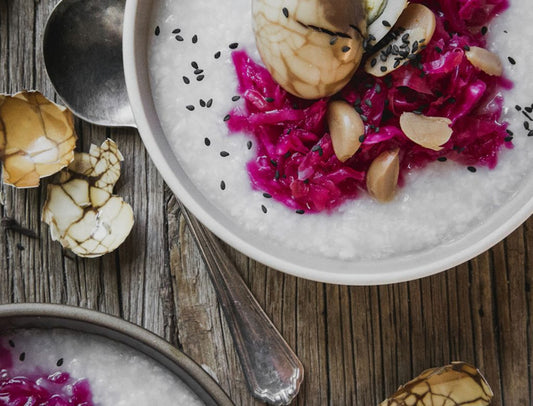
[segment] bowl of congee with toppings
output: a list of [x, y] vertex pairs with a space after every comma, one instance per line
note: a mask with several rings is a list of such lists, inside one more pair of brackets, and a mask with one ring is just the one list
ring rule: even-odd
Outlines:
[[63, 406], [73, 405], [90, 406], [163, 405], [191, 406], [210, 405], [229, 406], [233, 404], [211, 376], [192, 360], [169, 343], [140, 327], [115, 317], [95, 311], [61, 305], [24, 303], [0, 305], [0, 404], [13, 406], [32, 405]]
[[138, 128], [151, 157], [174, 193], [216, 235], [248, 256], [281, 271], [312, 280], [342, 284], [380, 284], [410, 280], [439, 272], [471, 259], [504, 238], [533, 213], [533, 181], [527, 176], [533, 165], [533, 83], [527, 78], [533, 55], [526, 46], [533, 38], [529, 0], [343, 0], [208, 0], [193, 2], [162, 0], [128, 0], [124, 25], [124, 59], [127, 88]]

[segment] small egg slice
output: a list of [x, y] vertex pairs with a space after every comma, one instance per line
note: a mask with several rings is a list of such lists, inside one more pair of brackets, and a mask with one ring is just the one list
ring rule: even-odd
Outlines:
[[451, 137], [453, 130], [449, 127], [452, 123], [450, 119], [443, 117], [434, 117], [417, 114], [410, 112], [404, 112], [400, 117], [400, 126], [405, 135], [412, 141], [421, 146], [436, 151], [440, 151], [442, 147]]
[[41, 93], [34, 91], [23, 91], [12, 96], [8, 95], [0, 95], [0, 156], [3, 166], [3, 179], [4, 183], [20, 188], [38, 187], [41, 178], [55, 174], [68, 165], [73, 159], [77, 137], [75, 133], [72, 113], [66, 108], [58, 105], [45, 98]]
[[465, 52], [466, 57], [473, 66], [489, 75], [494, 76], [501, 76], [503, 73], [503, 66], [499, 56], [492, 52], [486, 49], [480, 47], [472, 46]]
[[365, 71], [370, 74], [377, 77], [383, 77], [408, 62], [424, 49], [425, 45], [429, 43], [434, 33], [436, 26], [436, 18], [432, 10], [422, 4], [412, 3], [407, 6], [388, 35], [390, 40], [385, 42], [382, 48], [367, 58], [365, 65]]

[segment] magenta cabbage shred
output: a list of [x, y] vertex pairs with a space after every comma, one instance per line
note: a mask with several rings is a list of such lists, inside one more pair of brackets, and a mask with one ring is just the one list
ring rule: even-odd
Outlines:
[[30, 405], [41, 406], [94, 406], [90, 386], [86, 379], [74, 379], [68, 373], [59, 371], [50, 373], [43, 373], [40, 371], [27, 375], [15, 375], [10, 371], [13, 365], [12, 357], [8, 350], [0, 346], [0, 405], [13, 406], [26, 406]]
[[[355, 155], [344, 163], [336, 159], [326, 125], [327, 98], [314, 101], [303, 100], [290, 95], [277, 84], [266, 69], [253, 61], [244, 50], [233, 52], [233, 60], [238, 79], [239, 91], [245, 102], [230, 113], [227, 123], [230, 132], [246, 132], [255, 142], [255, 158], [246, 165], [253, 187], [267, 193], [290, 208], [310, 212], [331, 211], [349, 199], [355, 198], [366, 190], [366, 173], [372, 161], [384, 151], [400, 148], [400, 187], [404, 182], [406, 171], [421, 168], [432, 161], [450, 159], [466, 166], [496, 167], [501, 147], [512, 148], [512, 141], [506, 131], [507, 123], [500, 122], [503, 105], [502, 90], [513, 86], [506, 78], [490, 76], [475, 68], [466, 58], [465, 53], [469, 46], [485, 47], [487, 26], [492, 19], [508, 7], [508, 0], [435, 0], [419, 1], [434, 10], [437, 21], [435, 34], [430, 42], [415, 61], [394, 71], [382, 79], [373, 77], [360, 68], [351, 81], [335, 98], [340, 98], [357, 107], [366, 121], [364, 142]], [[450, 118], [453, 135], [440, 151], [427, 149], [409, 140], [400, 129], [399, 118], [405, 111]]]

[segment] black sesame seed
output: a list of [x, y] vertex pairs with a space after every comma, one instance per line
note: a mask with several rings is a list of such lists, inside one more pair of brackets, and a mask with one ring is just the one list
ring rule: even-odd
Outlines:
[[206, 102], [202, 99], [201, 100], [200, 98], [199, 103], [201, 107], [206, 107]]
[[506, 130], [506, 131], [509, 136], [513, 136], [514, 134], [511, 130], [507, 129]]
[[229, 46], [230, 49], [236, 49], [239, 45], [236, 41], [235, 43], [231, 43]]
[[265, 97], [265, 101], [269, 102], [270, 103], [274, 101], [274, 99], [270, 97]]
[[24, 361], [26, 356], [25, 352], [22, 352], [19, 356], [19, 360], [22, 361]]
[[253, 145], [252, 141], [247, 141], [247, 149], [249, 150], [251, 149]]
[[197, 81], [202, 81], [205, 77], [205, 75], [198, 75], [196, 78]]
[[380, 94], [378, 93], [380, 93], [382, 89], [380, 84], [378, 84], [380, 83], [376, 84], [375, 89], [376, 93]]
[[173, 34], [178, 34], [182, 31], [181, 30], [180, 28], [177, 28], [173, 30], [172, 33]]
[[513, 58], [512, 57], [508, 57], [509, 62], [513, 65], [517, 64], [516, 63], [516, 60]]
[[360, 135], [358, 139], [360, 143], [363, 143], [366, 137], [365, 134], [361, 134], [363, 135]]
[[329, 43], [331, 44], [329, 45], [333, 45], [337, 42], [338, 38], [339, 37], [335, 36], [331, 38]]
[[198, 68], [194, 70], [194, 74], [197, 75], [198, 75], [204, 72], [204, 70], [202, 69], [198, 69]]
[[512, 136], [508, 136], [504, 138], [504, 141], [506, 142], [510, 142], [514, 139], [513, 138]]
[[386, 72], [387, 71], [387, 67], [385, 66], [381, 66], [380, 68], [381, 72]]
[[9, 346], [13, 348], [15, 347], [15, 342], [14, 344], [13, 340], [9, 340], [8, 342]]
[[277, 167], [278, 164], [277, 163], [274, 159], [270, 159], [271, 164], [275, 167]]
[[158, 26], [157, 25], [154, 32], [156, 36], [159, 36], [160, 34], [160, 27]]
[[56, 362], [56, 366], [59, 367], [61, 367], [62, 366], [64, 362], [63, 358], [61, 358]]
[[532, 113], [533, 112], [533, 108], [531, 107], [525, 107], [524, 110], [529, 113]]
[[183, 77], [183, 82], [186, 84], [190, 84], [190, 79], [188, 77], [184, 76]]
[[290, 17], [289, 16], [289, 12], [287, 8], [285, 6], [282, 10], [283, 13], [286, 18]]
[[268, 199], [272, 198], [272, 195], [268, 193], [264, 192], [266, 193], [263, 193], [263, 197], [264, 197]]
[[524, 128], [527, 130], [531, 129], [530, 128], [530, 125], [528, 121], [524, 121], [523, 124]]
[[279, 180], [280, 176], [279, 170], [276, 170], [275, 173], [275, 177], [274, 175], [275, 180]]
[[440, 157], [436, 159], [440, 162], [446, 162], [447, 160], [447, 158], [445, 157]]
[[304, 210], [300, 209], [299, 209], [295, 211], [297, 214], [303, 215], [305, 212]]
[[192, 43], [195, 44], [198, 42], [198, 37], [195, 33], [195, 35], [193, 35], [192, 39]]
[[224, 117], [223, 121], [227, 121], [230, 120], [231, 116], [228, 114]]
[[383, 26], [387, 27], [391, 27], [391, 25], [387, 20], [383, 20], [382, 22]]
[[239, 100], [240, 98], [240, 96], [236, 95], [237, 96], [233, 96], [231, 100], [234, 101], [234, 102]]
[[176, 40], [181, 42], [182, 41], [185, 39], [180, 35], [176, 35], [175, 38]]
[[194, 111], [195, 107], [192, 105], [187, 105], [186, 108], [190, 111]]
[[394, 69], [398, 68], [401, 62], [401, 59], [397, 59], [394, 64], [393, 67]]
[[360, 113], [360, 116], [363, 122], [366, 122], [368, 119], [369, 118], [365, 115]]
[[225, 190], [226, 189], [226, 185], [224, 180], [223, 179], [220, 183], [220, 188], [221, 190]]
[[199, 66], [197, 62], [196, 61], [192, 61], [191, 63], [191, 67], [195, 69], [198, 69]]
[[533, 135], [533, 130], [532, 130], [530, 131], [529, 131], [527, 135], [528, 137], [532, 137]]
[[468, 171], [469, 171], [473, 173], [474, 173], [478, 170], [476, 168], [472, 166], [469, 166], [467, 167]]
[[220, 154], [221, 157], [226, 157], [230, 155], [229, 152], [225, 151], [221, 151]]
[[369, 107], [372, 107], [372, 103], [370, 99], [365, 99], [364, 103]]
[[220, 58], [221, 54], [221, 53], [222, 52], [218, 51], [214, 54], [214, 58], [216, 59]]
[[348, 46], [343, 46], [342, 48], [342, 52], [344, 53], [348, 53], [346, 52], [350, 51], [351, 48]]
[[488, 31], [488, 28], [485, 26], [484, 25], [481, 29], [481, 33], [482, 35], [486, 35]]
[[375, 58], [374, 57], [371, 61], [370, 65], [372, 66], [370, 67], [374, 67], [376, 64], [377, 63], [377, 59]]
[[210, 146], [211, 144], [211, 142], [209, 138], [207, 137], [204, 138], [204, 143], [206, 146]]
[[466, 45], [462, 48], [466, 51], [470, 51], [470, 46]]
[[211, 97], [206, 103], [206, 107], [209, 108], [211, 107], [213, 103], [213, 99]]
[[515, 109], [518, 111], [521, 111], [522, 109], [522, 107], [518, 105], [515, 105]]
[[261, 205], [261, 210], [264, 211], [262, 212], [266, 214], [268, 210], [267, 209], [264, 205]]

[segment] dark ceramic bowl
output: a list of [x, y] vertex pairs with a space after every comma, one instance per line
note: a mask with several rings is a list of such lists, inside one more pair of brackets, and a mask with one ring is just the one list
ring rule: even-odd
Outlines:
[[0, 306], [0, 335], [10, 330], [20, 328], [41, 328], [46, 329], [59, 328], [66, 329], [98, 335], [128, 346], [142, 353], [156, 361], [188, 385], [193, 392], [208, 405], [230, 406], [234, 404], [225, 393], [211, 377], [194, 361], [164, 340], [150, 332], [140, 327], [115, 317], [98, 312], [64, 305], [40, 304], [9, 304]]

